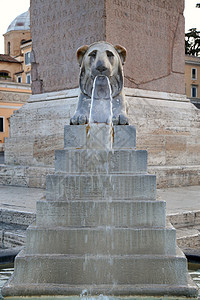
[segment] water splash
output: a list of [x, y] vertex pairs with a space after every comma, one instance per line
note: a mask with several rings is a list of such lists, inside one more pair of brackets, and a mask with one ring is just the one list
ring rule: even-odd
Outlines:
[[80, 297], [80, 299], [83, 300], [109, 300], [114, 299], [113, 297], [109, 297], [102, 294], [101, 294], [97, 296], [91, 296], [89, 291], [86, 289], [85, 289], [81, 292]]

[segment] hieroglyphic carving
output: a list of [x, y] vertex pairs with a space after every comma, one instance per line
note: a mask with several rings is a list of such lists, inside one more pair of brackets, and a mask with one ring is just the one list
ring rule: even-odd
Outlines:
[[43, 80], [43, 91], [53, 91], [68, 88], [72, 88], [78, 86], [78, 78], [79, 68], [76, 59], [76, 49], [84, 44], [90, 44], [96, 41], [105, 39], [104, 21], [102, 17], [104, 13], [104, 7], [100, 0], [92, 0], [88, 1], [84, 0], [80, 1], [67, 0], [54, 0], [49, 2], [41, 0], [32, 0], [31, 5], [31, 22], [33, 45], [36, 61], [38, 64], [38, 71], [40, 75], [40, 79]]
[[[184, 74], [184, 58], [181, 66], [177, 65], [175, 71], [172, 66], [174, 57], [174, 42], [176, 39], [176, 46], [178, 45], [180, 56], [183, 51], [184, 43], [184, 27], [183, 20], [184, 0], [179, 0], [175, 1], [171, 0], [143, 0], [139, 1], [135, 0], [110, 0], [109, 2], [107, 14], [112, 21], [112, 25], [108, 30], [107, 35], [108, 41], [114, 44], [118, 43], [120, 41], [127, 49], [127, 63], [124, 69], [125, 73], [125, 78], [129, 80], [125, 82], [127, 86], [140, 87], [140, 85], [169, 76], [172, 72]], [[118, 35], [113, 35], [114, 28]]]
[[184, 19], [183, 15], [184, 5], [184, 0], [100, 0], [54, 0], [50, 1], [40, 0], [31, 0], [31, 22], [33, 46], [36, 59], [37, 67], [39, 78], [43, 85], [43, 92], [60, 90], [68, 88], [73, 88], [78, 86], [78, 66], [76, 62], [76, 49], [85, 44], [90, 44], [97, 41], [104, 40], [114, 44], [123, 44], [127, 49], [127, 63], [124, 69], [126, 86], [151, 89], [150, 83], [154, 80], [153, 90], [160, 90], [178, 93], [184, 93]]

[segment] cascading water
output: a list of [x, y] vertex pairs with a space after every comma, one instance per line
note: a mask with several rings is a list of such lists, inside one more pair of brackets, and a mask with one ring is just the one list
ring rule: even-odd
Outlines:
[[[91, 101], [91, 105], [90, 109], [88, 131], [87, 137], [89, 142], [88, 143], [89, 148], [94, 149], [96, 148], [108, 151], [112, 150], [113, 138], [113, 132], [112, 115], [113, 117], [112, 108], [112, 91], [109, 79], [107, 76], [99, 75], [94, 78], [93, 87]], [[106, 192], [104, 188], [104, 183], [102, 178], [99, 173], [98, 183], [102, 190]], [[108, 198], [111, 202], [112, 200], [109, 195], [104, 194], [104, 198]], [[110, 176], [109, 181], [111, 191], [113, 188]], [[96, 159], [100, 165], [99, 157], [96, 155]], [[105, 128], [105, 124], [108, 125]], [[106, 165], [108, 166], [108, 160]], [[108, 168], [107, 169], [107, 175], [108, 173]]]
[[[46, 198], [37, 202], [36, 224], [31, 225], [27, 231], [26, 248], [16, 257], [14, 274], [9, 281], [3, 288], [2, 294], [12, 300], [11, 296], [35, 296], [34, 300], [44, 295], [54, 299], [58, 296], [70, 299], [80, 299], [85, 300], [91, 297], [99, 300], [118, 299], [137, 299], [152, 296], [181, 296], [181, 300], [188, 296], [196, 299], [198, 290], [196, 286], [188, 279], [186, 259], [180, 249], [177, 249], [175, 231], [166, 221], [165, 203], [156, 199], [156, 176], [147, 173], [147, 151], [136, 150], [136, 128], [128, 123], [123, 111], [123, 97], [121, 92], [112, 99], [110, 83], [108, 77], [100, 75], [94, 80], [88, 125], [66, 125], [64, 129], [64, 149], [55, 151], [55, 174], [47, 175], [46, 186]], [[84, 106], [78, 110], [79, 115], [73, 121], [85, 119]], [[79, 100], [84, 104], [88, 99], [82, 94]], [[73, 157], [71, 163], [67, 162], [69, 157]]]
[[113, 124], [112, 123], [112, 93], [110, 83], [108, 77], [103, 75], [100, 75], [95, 77], [93, 85], [92, 95], [91, 102], [91, 106], [89, 118], [89, 124], [96, 123], [105, 123], [109, 125]]
[[[103, 75], [100, 75], [95, 77], [93, 85], [89, 118], [88, 133], [87, 137], [89, 142], [88, 145], [90, 149], [95, 149], [94, 145], [99, 149], [103, 149], [112, 150], [112, 92], [110, 84], [108, 77]], [[104, 129], [105, 124], [109, 125], [108, 129], [110, 134], [105, 134]], [[102, 135], [106, 137], [102, 139]]]

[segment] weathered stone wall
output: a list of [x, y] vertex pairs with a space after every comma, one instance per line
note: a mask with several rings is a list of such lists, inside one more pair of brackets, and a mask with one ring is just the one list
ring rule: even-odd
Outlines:
[[138, 91], [133, 93], [131, 97], [131, 89], [127, 94], [127, 99], [129, 107], [129, 113], [131, 124], [136, 124], [137, 134], [137, 148], [148, 150], [148, 164], [156, 166], [172, 166], [176, 165], [180, 166], [191, 165], [200, 165], [200, 158], [199, 154], [200, 150], [200, 111], [184, 97], [176, 97], [176, 95], [170, 95], [166, 93], [142, 92]]
[[30, 96], [30, 94], [26, 93], [9, 92], [5, 91], [0, 91], [0, 102], [19, 103], [26, 103], [28, 99]]
[[120, 44], [127, 48], [127, 62], [124, 68], [125, 80], [125, 86], [150, 90], [163, 91], [184, 94], [185, 90], [184, 75], [184, 19], [183, 15], [184, 7], [184, 0], [169, 0], [165, 1], [161, 0], [86, 0], [80, 0], [76, 1], [70, 0], [55, 0], [51, 1], [37, 0], [31, 0], [31, 21], [33, 48], [32, 78], [33, 82], [32, 86], [34, 94], [45, 92], [62, 90], [68, 88], [73, 88], [78, 86], [78, 76], [79, 70], [75, 53], [77, 48], [85, 44], [90, 44], [97, 41], [105, 40], [114, 44]]
[[[148, 157], [149, 173], [157, 173], [157, 182], [159, 187], [193, 185], [198, 185], [200, 182], [200, 111], [188, 101], [186, 97], [180, 95], [126, 88], [125, 91], [128, 104], [128, 113], [131, 124], [136, 126], [137, 134], [137, 149], [141, 149], [148, 150]], [[6, 177], [8, 185], [13, 183], [26, 186], [39, 186], [44, 187], [46, 174], [54, 168], [54, 150], [63, 148], [64, 125], [69, 124], [69, 120], [76, 108], [78, 91], [75, 89], [60, 92], [40, 95], [33, 95], [29, 103], [24, 105], [11, 119], [10, 137], [5, 144], [5, 160], [8, 165], [0, 168], [0, 182], [6, 183]]]
[[183, 15], [184, 7], [184, 1], [180, 0], [169, 0], [165, 1], [161, 0], [112, 0], [106, 2], [107, 21], [106, 26], [106, 39], [113, 44], [119, 43], [127, 48], [127, 62], [124, 67], [125, 81], [125, 86], [144, 89], [170, 92], [184, 94], [185, 90], [184, 81], [184, 19]]

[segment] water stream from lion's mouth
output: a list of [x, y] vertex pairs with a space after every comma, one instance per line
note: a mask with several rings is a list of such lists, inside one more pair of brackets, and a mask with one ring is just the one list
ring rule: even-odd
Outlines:
[[112, 92], [110, 82], [108, 77], [103, 75], [97, 75], [94, 80], [92, 93], [91, 100], [91, 104], [89, 118], [89, 124], [96, 123], [104, 123], [110, 125], [111, 125], [112, 121]]

